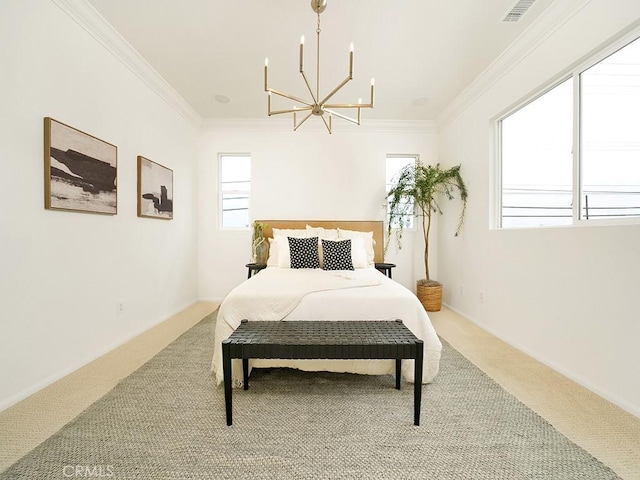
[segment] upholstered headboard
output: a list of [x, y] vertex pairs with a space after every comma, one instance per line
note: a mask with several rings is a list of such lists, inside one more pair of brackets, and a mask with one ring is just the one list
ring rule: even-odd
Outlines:
[[374, 242], [374, 261], [377, 263], [385, 261], [383, 252], [384, 246], [384, 221], [335, 221], [295, 220], [256, 220], [258, 223], [267, 224], [263, 231], [263, 237], [268, 238], [273, 237], [272, 228], [285, 229], [305, 229], [307, 224], [313, 227], [321, 227], [329, 229], [338, 229], [359, 231], [366, 232], [372, 231]]

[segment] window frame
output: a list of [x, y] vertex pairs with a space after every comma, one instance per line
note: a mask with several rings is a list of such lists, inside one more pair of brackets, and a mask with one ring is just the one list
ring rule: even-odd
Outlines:
[[[251, 183], [252, 157], [250, 153], [241, 153], [237, 152], [231, 153], [220, 152], [218, 156], [218, 207], [217, 211], [218, 215], [218, 226], [220, 230], [242, 231], [251, 229]], [[224, 190], [222, 182], [222, 170], [223, 158], [228, 158], [230, 157], [239, 157], [248, 158], [250, 163], [249, 188], [247, 189]], [[248, 225], [245, 227], [224, 226], [223, 200], [224, 194], [234, 193], [246, 195], [248, 199]]]
[[[640, 215], [627, 217], [589, 218], [582, 218], [583, 196], [581, 153], [581, 75], [591, 68], [635, 41], [640, 41], [640, 27], [635, 27], [622, 32], [613, 39], [601, 45], [541, 86], [528, 94], [493, 118], [491, 122], [493, 128], [492, 163], [492, 185], [491, 192], [493, 208], [490, 217], [490, 228], [507, 230], [537, 228], [565, 228], [575, 226], [596, 226], [640, 224]], [[503, 210], [502, 199], [503, 195], [502, 154], [502, 121], [523, 108], [532, 103], [569, 79], [573, 82], [572, 170], [572, 220], [570, 224], [562, 225], [509, 226], [503, 227]]]

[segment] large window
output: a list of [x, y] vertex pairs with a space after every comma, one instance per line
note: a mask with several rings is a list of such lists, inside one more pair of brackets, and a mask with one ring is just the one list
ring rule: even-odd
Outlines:
[[249, 204], [251, 184], [251, 157], [247, 154], [219, 154], [219, 175], [220, 183], [219, 187], [220, 195], [220, 216], [222, 228], [248, 228], [250, 223]]
[[639, 38], [580, 74], [580, 175], [581, 179], [580, 202], [580, 218], [586, 219], [640, 216], [640, 40]]
[[[401, 170], [408, 165], [415, 165], [418, 160], [418, 155], [387, 155], [386, 160], [386, 193], [390, 190], [392, 183], [397, 177]], [[404, 228], [413, 228], [414, 216], [409, 216], [404, 218]], [[407, 208], [413, 210], [412, 202], [407, 202]], [[388, 214], [388, 200], [387, 203], [387, 222], [389, 221]], [[399, 225], [393, 225], [393, 227], [397, 227]]]
[[535, 99], [501, 121], [502, 151], [502, 227], [570, 224], [572, 220], [572, 128], [573, 116], [572, 83], [569, 79]]
[[621, 219], [627, 217], [640, 217], [640, 112], [640, 38], [619, 47], [617, 51], [607, 51], [571, 72], [561, 81], [498, 120], [500, 168], [499, 227], [514, 227], [564, 225], [597, 219]]

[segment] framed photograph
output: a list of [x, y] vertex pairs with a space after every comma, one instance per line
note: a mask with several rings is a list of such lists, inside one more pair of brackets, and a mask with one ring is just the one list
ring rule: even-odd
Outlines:
[[173, 171], [170, 169], [148, 159], [138, 155], [138, 188], [137, 186], [138, 197], [137, 204], [139, 217], [144, 217], [164, 219], [173, 219]]
[[44, 145], [45, 209], [51, 209], [113, 215], [117, 214], [117, 147], [107, 142], [50, 118], [46, 117], [44, 121]]

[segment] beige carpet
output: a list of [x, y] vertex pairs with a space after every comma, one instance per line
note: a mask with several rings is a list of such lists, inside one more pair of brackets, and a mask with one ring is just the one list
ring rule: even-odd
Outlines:
[[[439, 334], [506, 389], [552, 424], [572, 441], [584, 448], [627, 480], [640, 480], [640, 419], [634, 417], [492, 336], [454, 312], [445, 309], [430, 316]], [[113, 387], [116, 383], [141, 365], [180, 334], [218, 306], [210, 303], [198, 303], [125, 345], [7, 410], [0, 412], [0, 471], [5, 469], [58, 430]]]
[[288, 369], [254, 370], [250, 389], [234, 391], [235, 425], [226, 427], [223, 388], [217, 388], [209, 369], [215, 322], [215, 312], [197, 324], [50, 438], [2, 473], [0, 479], [61, 478], [81, 469], [81, 473], [123, 479], [327, 479], [370, 479], [424, 478], [450, 480], [567, 480], [582, 479], [615, 480], [621, 477], [565, 437], [444, 342], [440, 372], [434, 382], [425, 387], [421, 426], [413, 426], [413, 389], [406, 382], [402, 391], [395, 390], [395, 377], [303, 372]]
[[0, 413], [0, 473], [35, 447], [55, 433], [89, 406], [116, 386], [118, 382], [140, 367], [179, 336], [217, 308], [218, 304], [206, 302], [199, 302], [87, 365], [4, 411]]

